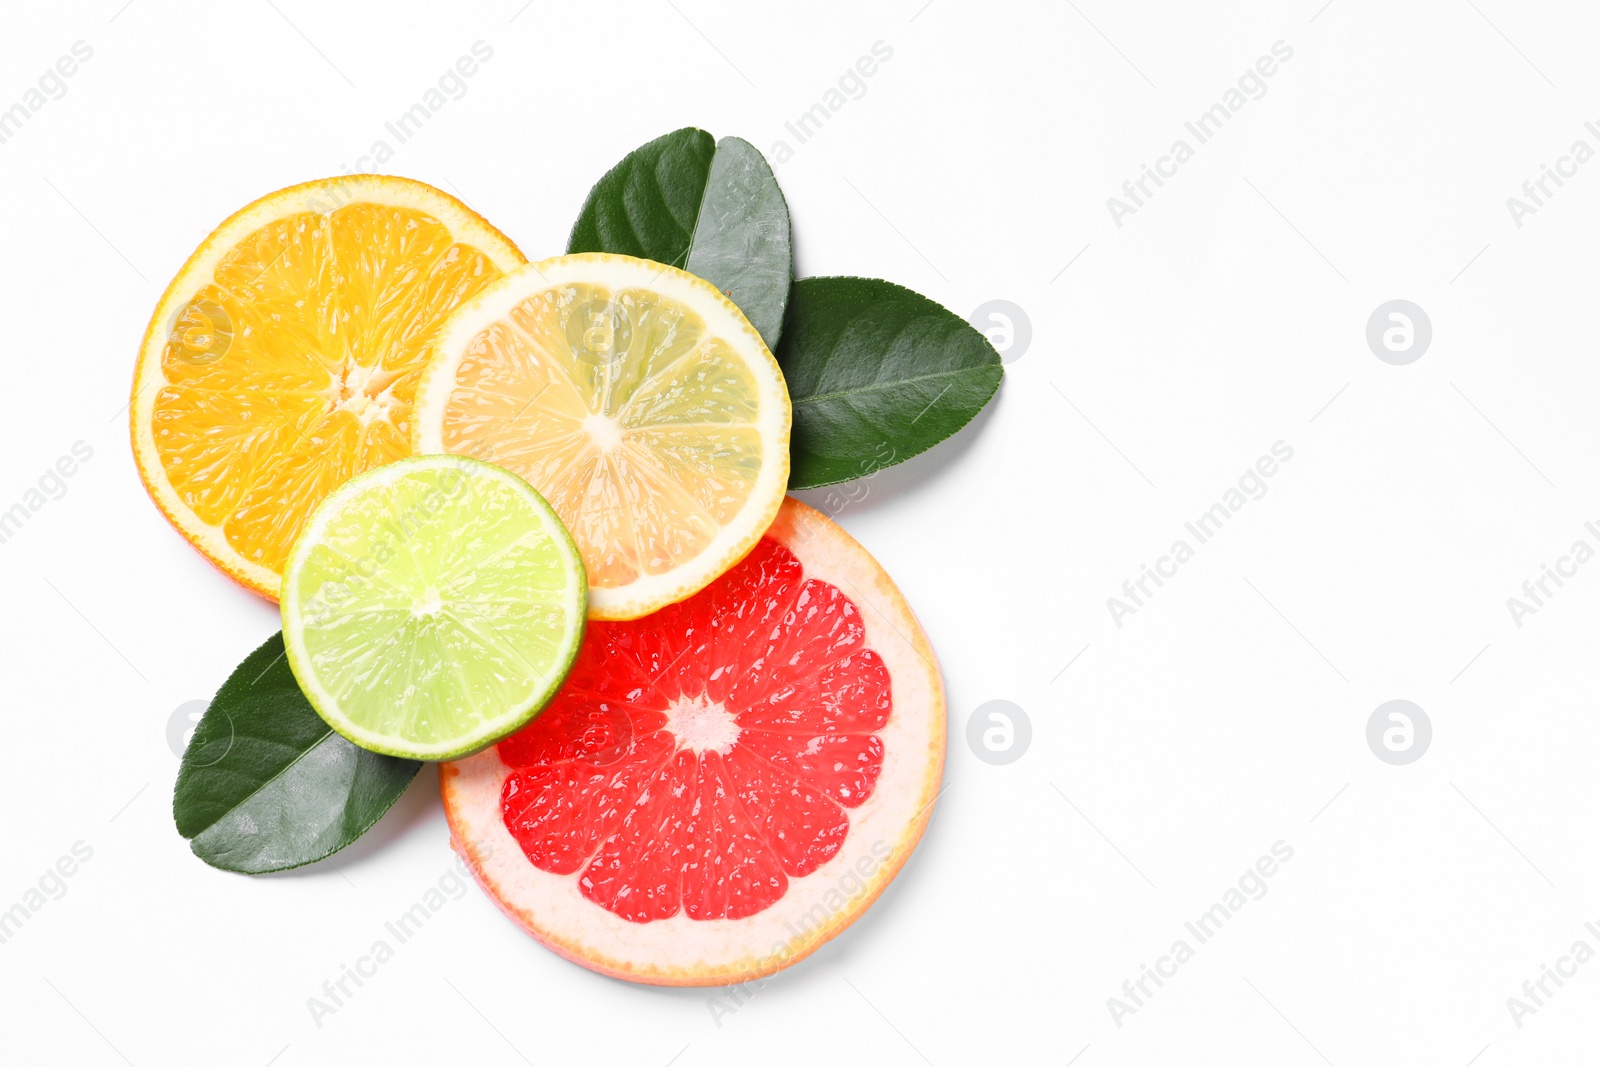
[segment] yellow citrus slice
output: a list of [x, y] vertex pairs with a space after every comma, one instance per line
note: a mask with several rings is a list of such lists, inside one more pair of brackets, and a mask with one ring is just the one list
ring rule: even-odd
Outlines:
[[142, 479], [160, 510], [199, 551], [237, 581], [272, 600], [278, 597], [284, 563], [305, 520], [324, 498], [353, 475], [410, 454], [414, 391], [429, 348], [450, 311], [526, 260], [508, 239], [458, 200], [424, 183], [396, 177], [356, 175], [302, 184], [266, 196], [228, 218], [191, 256], [158, 303], [141, 347], [130, 406], [133, 448]]
[[458, 310], [440, 334], [416, 395], [413, 444], [419, 453], [446, 452], [487, 460], [519, 474], [545, 496], [574, 536], [588, 572], [590, 618], [620, 620], [641, 617], [696, 593], [745, 556], [771, 523], [783, 501], [789, 470], [790, 403], [778, 363], [737, 307], [712, 285], [677, 268], [625, 256], [595, 253], [564, 256], [529, 265], [495, 282]]

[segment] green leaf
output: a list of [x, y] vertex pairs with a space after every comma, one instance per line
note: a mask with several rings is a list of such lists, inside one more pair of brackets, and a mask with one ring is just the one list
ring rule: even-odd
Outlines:
[[887, 281], [849, 277], [800, 279], [792, 288], [782, 341], [775, 353], [782, 367], [793, 404], [790, 489], [807, 489], [852, 479], [916, 456], [956, 432], [975, 416], [996, 392], [1002, 377], [1001, 359], [989, 341], [966, 321], [928, 298]]
[[734, 301], [772, 349], [777, 345], [792, 280], [792, 245], [787, 204], [763, 155], [748, 142], [732, 136], [715, 143], [707, 131], [685, 127], [635, 149], [594, 185], [583, 207], [568, 242], [568, 252], [607, 252], [630, 255], [680, 267], [714, 284]]
[[226, 870], [255, 873], [287, 869], [320, 860], [356, 840], [400, 797], [422, 764], [378, 754], [357, 747], [331, 729], [305, 699], [286, 660], [281, 632], [250, 655], [231, 675], [204, 713], [184, 754], [174, 792], [174, 816], [180, 835], [191, 840], [191, 850], [208, 864]]

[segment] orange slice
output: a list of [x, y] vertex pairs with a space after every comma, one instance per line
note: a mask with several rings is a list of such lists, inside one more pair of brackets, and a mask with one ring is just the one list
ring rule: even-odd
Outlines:
[[739, 309], [713, 285], [676, 268], [627, 256], [593, 253], [564, 256], [532, 264], [499, 280], [461, 308], [442, 331], [417, 393], [413, 444], [419, 453], [447, 452], [485, 460], [520, 474], [551, 503], [579, 545], [590, 584], [589, 617], [616, 620], [640, 617], [692, 595], [745, 556], [769, 526], [783, 501], [789, 472], [790, 400], [777, 362]]
[[231, 577], [269, 599], [277, 599], [288, 552], [307, 517], [325, 497], [353, 475], [410, 454], [412, 400], [425, 357], [444, 320], [456, 307], [526, 259], [506, 237], [455, 198], [420, 182], [389, 176], [356, 175], [302, 184], [265, 196], [227, 219], [191, 256], [158, 303], [141, 348], [130, 407], [133, 448], [142, 479], [160, 510], [197, 549]]

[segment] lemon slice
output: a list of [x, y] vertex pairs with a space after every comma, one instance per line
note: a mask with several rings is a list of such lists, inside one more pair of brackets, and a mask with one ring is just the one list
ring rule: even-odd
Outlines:
[[252, 203], [225, 221], [190, 257], [155, 309], [140, 352], [130, 407], [133, 448], [141, 476], [160, 510], [194, 546], [228, 575], [267, 598], [277, 597], [283, 563], [304, 522], [316, 505], [350, 476], [410, 453], [412, 395], [427, 351], [448, 314], [468, 297], [526, 260], [509, 240], [456, 199], [419, 181], [364, 174], [286, 188]]
[[789, 468], [790, 402], [778, 363], [737, 307], [712, 285], [679, 269], [626, 256], [594, 253], [557, 257], [517, 270], [488, 286], [451, 316], [435, 344], [415, 397], [413, 446], [418, 453], [454, 453], [492, 462], [521, 475], [547, 499], [574, 536], [587, 570], [591, 619], [637, 618], [694, 594], [746, 555], [772, 522], [784, 498]]
[[327, 498], [309, 520], [286, 565], [280, 607], [289, 662], [307, 698], [332, 728], [365, 749], [415, 759], [449, 759], [473, 752], [521, 727], [544, 707], [565, 679], [584, 635], [586, 584], [577, 548], [549, 505], [520, 478], [495, 466], [460, 457], [430, 456], [404, 459], [354, 478]]

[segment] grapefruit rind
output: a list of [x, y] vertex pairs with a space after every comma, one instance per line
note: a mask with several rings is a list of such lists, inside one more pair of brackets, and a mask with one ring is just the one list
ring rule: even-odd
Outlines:
[[784, 501], [790, 468], [791, 404], [781, 368], [758, 333], [735, 304], [715, 286], [678, 268], [626, 255], [606, 253], [578, 253], [531, 263], [496, 280], [457, 307], [437, 337], [418, 385], [413, 409], [412, 444], [415, 454], [444, 453], [443, 418], [470, 342], [492, 324], [507, 319], [514, 307], [540, 292], [568, 283], [598, 284], [615, 290], [647, 286], [704, 316], [709, 333], [726, 340], [740, 339], [747, 366], [758, 372], [760, 417], [758, 424], [764, 447], [762, 470], [739, 512], [721, 528], [712, 543], [689, 562], [658, 575], [646, 575], [618, 588], [591, 588], [589, 618], [619, 621], [642, 617], [691, 596], [723, 574], [746, 555], [772, 523]]
[[642, 925], [621, 918], [580, 895], [577, 875], [556, 875], [534, 868], [504, 824], [501, 803], [502, 786], [509, 770], [492, 747], [465, 760], [440, 764], [440, 784], [453, 844], [481, 885], [507, 915], [548, 948], [574, 962], [608, 976], [646, 984], [673, 986], [725, 986], [769, 975], [804, 958], [848, 927], [874, 902], [902, 868], [922, 836], [939, 794], [946, 748], [946, 711], [942, 676], [925, 633], [891, 579], [863, 547], [824, 515], [789, 497], [766, 534], [795, 552], [807, 575], [838, 586], [860, 609], [868, 646], [881, 656], [893, 682], [894, 713], [880, 734], [885, 752], [882, 771], [872, 795], [860, 807], [847, 810], [851, 828], [841, 851], [808, 876], [791, 879], [785, 896], [763, 912], [738, 920], [692, 920], [682, 913]]
[[[545, 500], [519, 476], [493, 465], [466, 457], [444, 456], [408, 457], [353, 477], [322, 502], [309, 519], [288, 559], [280, 608], [287, 659], [308, 701], [330, 727], [361, 748], [396, 757], [431, 761], [456, 759], [478, 751], [516, 731], [540, 713], [561, 688], [578, 655], [584, 635], [586, 586], [581, 558], [571, 536]], [[568, 590], [576, 602], [569, 614], [569, 627], [543, 687], [535, 689], [527, 700], [508, 708], [473, 733], [443, 745], [425, 746], [365, 730], [342, 712], [339, 699], [323, 686], [304, 646], [300, 591], [295, 577], [312, 549], [321, 542], [323, 530], [347, 502], [377, 487], [423, 468], [453, 467], [467, 474], [493, 479], [512, 489], [541, 521], [553, 547], [563, 555], [576, 584]]]
[[481, 250], [503, 273], [522, 267], [528, 260], [513, 242], [480, 215], [454, 197], [421, 181], [386, 175], [350, 175], [296, 184], [260, 198], [226, 218], [193, 252], [158, 301], [141, 342], [130, 402], [130, 431], [137, 468], [151, 500], [183, 537], [213, 565], [243, 586], [275, 603], [282, 582], [280, 573], [243, 557], [227, 541], [219, 527], [203, 521], [184, 503], [170, 483], [156, 448], [151, 426], [155, 398], [167, 383], [162, 366], [162, 351], [167, 339], [166, 324], [210, 281], [221, 259], [246, 236], [288, 215], [306, 211], [332, 211], [358, 202], [412, 209], [426, 213], [446, 224], [457, 240]]

